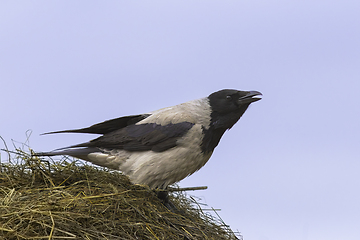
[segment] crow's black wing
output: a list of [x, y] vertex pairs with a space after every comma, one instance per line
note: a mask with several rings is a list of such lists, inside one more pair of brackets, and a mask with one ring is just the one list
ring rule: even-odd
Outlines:
[[192, 128], [194, 124], [189, 122], [180, 122], [182, 123], [164, 125], [164, 126], [154, 123], [150, 123], [135, 125], [129, 125], [123, 128], [106, 134], [87, 143], [76, 145], [71, 147], [95, 147], [105, 149], [122, 149], [130, 151], [142, 151], [151, 150], [156, 152], [160, 152], [176, 146], [177, 140], [183, 136]]
[[80, 133], [101, 134], [106, 134], [136, 123], [150, 116], [150, 114], [144, 114], [140, 115], [134, 115], [117, 118], [109, 120], [96, 124], [93, 125], [89, 127], [80, 129], [66, 130], [51, 132], [45, 133], [42, 135], [46, 134], [63, 133]]

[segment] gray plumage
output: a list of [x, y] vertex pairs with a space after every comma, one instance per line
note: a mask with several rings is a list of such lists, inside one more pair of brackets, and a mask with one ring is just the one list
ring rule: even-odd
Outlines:
[[88, 161], [97, 165], [121, 171], [128, 176], [134, 184], [145, 184], [153, 188], [162, 188], [179, 181], [200, 169], [208, 160], [226, 130], [231, 128], [239, 119], [251, 103], [260, 100], [261, 93], [256, 91], [242, 91], [226, 89], [210, 94], [208, 97], [165, 108], [145, 114], [127, 116], [106, 121], [86, 128], [46, 133], [81, 133], [102, 134], [102, 136], [88, 142], [63, 148], [52, 152], [37, 153], [36, 155], [41, 156], [68, 155]]

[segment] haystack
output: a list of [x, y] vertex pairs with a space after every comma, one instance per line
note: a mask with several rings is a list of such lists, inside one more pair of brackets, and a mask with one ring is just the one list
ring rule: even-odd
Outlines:
[[128, 178], [119, 172], [93, 166], [77, 160], [64, 157], [60, 159], [43, 158], [33, 157], [19, 148], [9, 154], [8, 162], [1, 162], [0, 183], [0, 239], [123, 239], [127, 240], [138, 239], [241, 239], [240, 234], [234, 234], [226, 224], [219, 218], [202, 209], [202, 205], [193, 198], [181, 191], [175, 191], [170, 194], [170, 199], [179, 211], [175, 213], [165, 208], [156, 195], [154, 191], [145, 186], [131, 184]]

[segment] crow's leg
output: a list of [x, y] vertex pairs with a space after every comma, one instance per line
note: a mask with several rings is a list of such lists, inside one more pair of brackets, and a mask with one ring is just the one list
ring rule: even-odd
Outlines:
[[177, 212], [179, 211], [175, 206], [170, 200], [169, 198], [168, 191], [164, 190], [162, 190], [157, 192], [157, 196], [162, 202], [165, 207], [172, 212]]

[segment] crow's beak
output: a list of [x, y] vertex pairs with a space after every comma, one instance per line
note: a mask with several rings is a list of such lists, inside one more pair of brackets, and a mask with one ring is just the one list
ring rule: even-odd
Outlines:
[[250, 103], [258, 101], [262, 99], [262, 93], [261, 93], [257, 91], [250, 91], [246, 92], [246, 95], [238, 99], [238, 102], [239, 104]]

